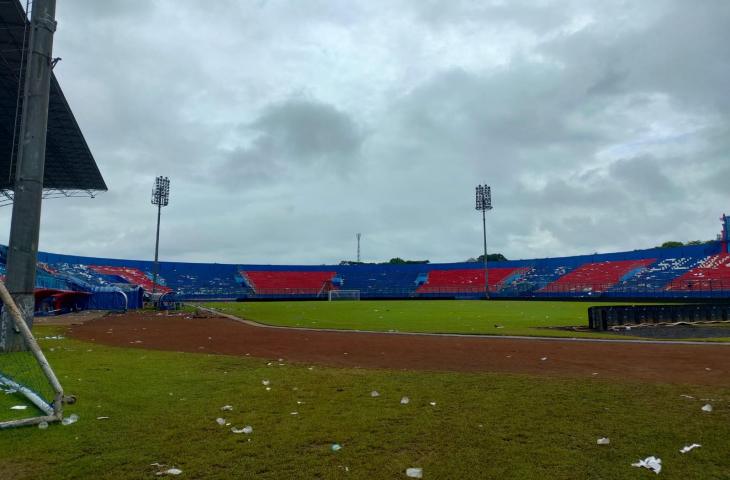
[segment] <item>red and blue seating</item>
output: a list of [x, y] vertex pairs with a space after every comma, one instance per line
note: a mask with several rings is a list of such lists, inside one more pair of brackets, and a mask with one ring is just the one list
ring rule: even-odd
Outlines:
[[724, 291], [730, 290], [730, 254], [724, 253], [719, 254], [708, 257], [697, 266], [670, 282], [666, 289], [669, 291], [684, 291], [689, 292], [696, 291], [701, 292]]
[[601, 293], [609, 289], [621, 280], [639, 271], [657, 259], [647, 259], [608, 261], [585, 263], [542, 288], [539, 292], [550, 293]]
[[315, 295], [337, 288], [331, 283], [336, 274], [336, 271], [281, 271], [277, 270], [261, 271], [252, 271], [241, 271], [242, 275], [255, 294], [264, 295], [276, 295], [281, 294], [298, 295]]
[[[429, 270], [428, 278], [424, 284], [419, 286], [416, 292], [420, 294], [427, 293], [477, 293], [484, 292], [485, 288], [485, 273], [484, 269], [474, 268], [470, 269]], [[521, 273], [527, 271], [527, 268], [503, 267], [488, 268], [489, 288], [490, 291], [497, 291], [506, 279], [513, 279]]]
[[114, 275], [121, 278], [128, 283], [138, 285], [148, 292], [152, 292], [154, 286], [155, 292], [163, 293], [167, 293], [173, 290], [159, 283], [155, 284], [144, 272], [136, 268], [127, 267], [105, 266], [93, 265], [89, 267], [97, 273], [108, 275]]

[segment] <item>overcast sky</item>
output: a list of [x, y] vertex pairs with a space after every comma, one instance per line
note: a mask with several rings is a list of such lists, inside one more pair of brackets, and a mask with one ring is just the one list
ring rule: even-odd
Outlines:
[[[156, 212], [149, 199], [155, 175], [171, 177], [171, 204], [163, 210], [160, 259], [234, 263], [330, 263], [355, 257], [355, 232], [362, 232], [363, 261], [378, 261], [396, 257], [460, 262], [481, 252], [481, 217], [474, 209], [474, 185], [484, 182], [492, 186], [494, 210], [487, 214], [488, 249], [513, 259], [649, 248], [668, 240], [714, 239], [721, 212], [730, 210], [730, 1], [580, 1], [390, 0], [336, 1], [58, 0], [54, 55], [64, 58], [54, 69], [110, 190], [96, 198], [45, 201], [39, 248], [60, 253], [143, 259], [153, 256]], [[2, 208], [2, 238], [8, 238], [10, 207]]]

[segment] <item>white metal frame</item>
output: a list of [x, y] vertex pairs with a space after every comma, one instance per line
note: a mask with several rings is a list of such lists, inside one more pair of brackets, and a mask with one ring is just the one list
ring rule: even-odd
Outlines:
[[0, 375], [0, 382], [15, 389], [47, 415], [0, 422], [0, 429], [38, 424], [42, 422], [48, 422], [61, 421], [63, 417], [63, 403], [64, 397], [62, 387], [55, 374], [24, 320], [16, 304], [3, 283], [0, 281], [0, 299], [14, 320], [15, 326], [25, 341], [42, 370], [53, 390], [55, 395], [53, 403], [49, 405], [33, 391], [7, 378]]
[[[360, 301], [360, 290], [330, 290], [328, 293], [328, 301], [339, 300], [351, 300]], [[351, 294], [356, 294], [351, 297], [345, 296], [340, 296], [340, 294], [346, 294], [344, 293]], [[335, 297], [340, 297], [338, 298], [332, 298]]]

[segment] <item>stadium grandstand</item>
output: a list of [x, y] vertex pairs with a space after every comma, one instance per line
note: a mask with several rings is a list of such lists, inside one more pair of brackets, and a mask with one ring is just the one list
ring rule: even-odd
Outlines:
[[[153, 261], [98, 258], [39, 252], [36, 280], [38, 313], [60, 312], [83, 308], [119, 309], [140, 307], [153, 290], [179, 300], [327, 299], [331, 290], [356, 290], [362, 299], [403, 298], [483, 298], [486, 273], [481, 264], [472, 262], [433, 264], [350, 264], [313, 266], [220, 264], [161, 262], [157, 283], [153, 284]], [[717, 241], [696, 245], [566, 257], [489, 262], [489, 297], [531, 299], [568, 298], [639, 299], [730, 298], [730, 255], [727, 251], [727, 228]], [[7, 247], [0, 247], [0, 275], [4, 273]]]

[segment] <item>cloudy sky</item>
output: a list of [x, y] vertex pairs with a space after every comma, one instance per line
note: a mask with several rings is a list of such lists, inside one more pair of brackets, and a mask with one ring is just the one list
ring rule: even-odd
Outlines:
[[[730, 209], [730, 28], [730, 1], [547, 1], [423, 0], [303, 1], [267, 0], [202, 2], [195, 0], [59, 0], [54, 55], [64, 58], [55, 71], [110, 190], [96, 198], [45, 201], [40, 246], [45, 251], [126, 258], [149, 258], [153, 255], [156, 212], [149, 199], [154, 176], [169, 175], [172, 186], [170, 206], [162, 210], [161, 259], [242, 263], [327, 263], [355, 257], [355, 232], [363, 232], [363, 260], [375, 261], [398, 257], [458, 262], [481, 253], [481, 218], [474, 208], [474, 186], [482, 181], [492, 185], [494, 210], [488, 214], [489, 249], [513, 259], [648, 248], [667, 240], [712, 239], [719, 230], [718, 215]], [[7, 238], [9, 209], [3, 209], [3, 238]]]

